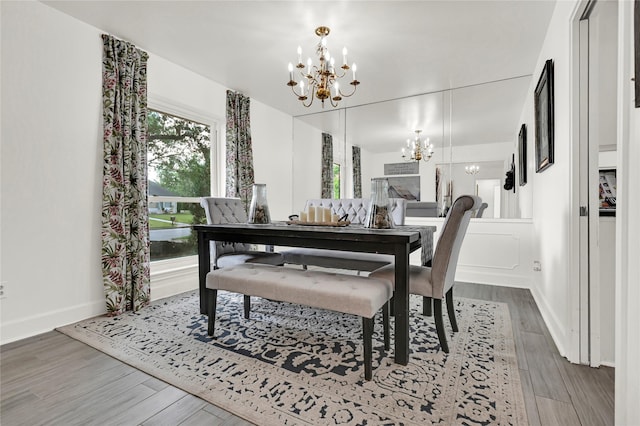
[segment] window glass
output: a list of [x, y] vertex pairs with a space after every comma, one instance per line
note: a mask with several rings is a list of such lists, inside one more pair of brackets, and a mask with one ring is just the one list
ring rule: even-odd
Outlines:
[[148, 114], [149, 137], [148, 156], [149, 223], [151, 246], [151, 261], [197, 255], [197, 243], [196, 236], [191, 229], [192, 224], [206, 223], [204, 211], [199, 202], [199, 197], [211, 195], [211, 131], [210, 126], [151, 109]]

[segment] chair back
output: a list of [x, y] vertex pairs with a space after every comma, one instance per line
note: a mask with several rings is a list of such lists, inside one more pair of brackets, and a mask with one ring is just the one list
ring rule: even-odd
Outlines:
[[433, 297], [438, 299], [442, 299], [448, 290], [453, 286], [458, 259], [462, 243], [471, 217], [480, 206], [482, 202], [479, 197], [472, 195], [462, 195], [456, 199], [446, 216], [440, 236], [433, 257], [431, 274]]
[[[347, 215], [348, 220], [354, 224], [364, 224], [371, 199], [361, 198], [345, 198], [343, 199], [310, 199], [306, 201], [305, 210], [308, 210], [309, 207], [327, 207], [331, 209], [333, 213], [339, 216]], [[404, 225], [406, 216], [407, 204], [407, 200], [402, 198], [390, 198], [391, 210], [391, 215], [395, 225]]]
[[[247, 214], [241, 200], [237, 198], [211, 197], [202, 197], [200, 201], [201, 206], [204, 208], [208, 224], [237, 223], [247, 223]], [[252, 245], [248, 244], [240, 243], [220, 242], [216, 241], [213, 256], [214, 264], [218, 257], [224, 254], [236, 252], [245, 252], [252, 250]]]
[[483, 202], [478, 209], [475, 215], [476, 218], [481, 218], [483, 214], [483, 213], [488, 206], [489, 205], [485, 202]]

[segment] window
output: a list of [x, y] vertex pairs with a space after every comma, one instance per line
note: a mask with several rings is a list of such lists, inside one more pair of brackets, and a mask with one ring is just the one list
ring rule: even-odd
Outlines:
[[197, 243], [196, 236], [191, 229], [192, 224], [206, 223], [204, 210], [199, 203], [199, 197], [211, 195], [211, 126], [155, 110], [149, 110], [148, 117], [149, 133], [148, 164], [149, 223], [151, 247], [151, 261], [197, 255]]
[[333, 198], [335, 199], [339, 199], [340, 197], [340, 189], [341, 185], [340, 178], [340, 164], [334, 163], [333, 164]]

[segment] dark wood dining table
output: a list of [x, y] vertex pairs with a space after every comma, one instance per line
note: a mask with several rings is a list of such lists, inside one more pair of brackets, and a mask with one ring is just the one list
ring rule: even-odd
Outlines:
[[395, 284], [394, 299], [395, 333], [394, 341], [395, 349], [395, 362], [406, 366], [409, 359], [409, 290], [408, 280], [409, 256], [413, 251], [427, 247], [422, 256], [422, 262], [430, 260], [434, 226], [398, 226], [392, 229], [373, 229], [351, 224], [345, 227], [292, 225], [282, 222], [276, 222], [269, 224], [253, 224], [239, 223], [194, 225], [193, 228], [198, 234], [200, 313], [206, 313], [206, 277], [211, 268], [210, 241], [221, 241], [294, 247], [302, 247], [348, 251], [389, 254], [395, 257]]

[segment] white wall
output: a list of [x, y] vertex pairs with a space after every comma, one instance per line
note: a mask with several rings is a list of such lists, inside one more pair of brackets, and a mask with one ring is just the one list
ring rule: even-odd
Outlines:
[[322, 132], [315, 128], [298, 119], [293, 119], [293, 174], [292, 183], [293, 185], [292, 198], [293, 213], [297, 213], [305, 207], [307, 199], [316, 198], [320, 198], [321, 192], [321, 170]]
[[[2, 38], [1, 255], [0, 279], [5, 285], [7, 298], [1, 299], [1, 344], [47, 331], [53, 328], [105, 312], [100, 261], [102, 145], [101, 100], [102, 47], [100, 31], [38, 2], [1, 2]], [[285, 217], [291, 209], [291, 117], [252, 100], [251, 107], [256, 181], [267, 183], [270, 208], [274, 217]], [[148, 86], [150, 99], [171, 100], [221, 120], [224, 127], [226, 88], [154, 55], [149, 51]], [[197, 287], [197, 274], [192, 285]]]
[[633, 2], [619, 2], [618, 41], [618, 85], [617, 90], [619, 97], [617, 104], [618, 112], [618, 195], [616, 237], [616, 296], [615, 323], [616, 335], [615, 362], [616, 366], [615, 389], [615, 424], [620, 425], [640, 425], [640, 411], [637, 406], [640, 399], [640, 334], [637, 329], [640, 322], [640, 310], [638, 306], [640, 299], [640, 286], [638, 282], [640, 275], [640, 225], [637, 212], [640, 211], [640, 170], [637, 166], [640, 162], [640, 108], [634, 108], [634, 85], [632, 78], [634, 70], [633, 53]]
[[[535, 129], [533, 116], [534, 90], [547, 58], [554, 60], [555, 155], [555, 163], [541, 173], [530, 173], [528, 179], [531, 184], [534, 244], [533, 251], [534, 260], [540, 260], [542, 270], [534, 274], [532, 292], [553, 338], [561, 354], [567, 356], [571, 326], [569, 314], [570, 281], [570, 243], [572, 236], [570, 229], [570, 217], [573, 213], [571, 204], [572, 160], [572, 135], [571, 131], [572, 113], [570, 102], [572, 94], [571, 67], [571, 18], [577, 3], [573, 1], [557, 2], [539, 58], [536, 65], [521, 121], [527, 124], [529, 142], [527, 156], [530, 163], [535, 162], [534, 151]], [[521, 210], [527, 208], [521, 205]], [[535, 167], [528, 169], [535, 171]]]
[[102, 158], [101, 143], [101, 32], [37, 2], [2, 2], [2, 206], [2, 281], [6, 281], [7, 297], [2, 300], [2, 343], [49, 330], [56, 326], [104, 312], [100, 257], [101, 189]]
[[[531, 219], [488, 219], [483, 217], [478, 219], [472, 218], [462, 246], [455, 277], [456, 281], [511, 287], [530, 288], [533, 274], [531, 266], [532, 262], [532, 242], [533, 236]], [[441, 232], [444, 218], [427, 218], [409, 217], [406, 223], [410, 225], [421, 225], [436, 226], [437, 230], [434, 234], [434, 250]], [[411, 254], [411, 264], [421, 265], [420, 253], [417, 251]]]
[[267, 187], [267, 199], [272, 220], [285, 220], [294, 210], [291, 197], [293, 172], [292, 164], [293, 158], [293, 143], [291, 133], [292, 117], [268, 106], [255, 101], [251, 99], [251, 129], [253, 149], [255, 182], [260, 183], [265, 183]]

